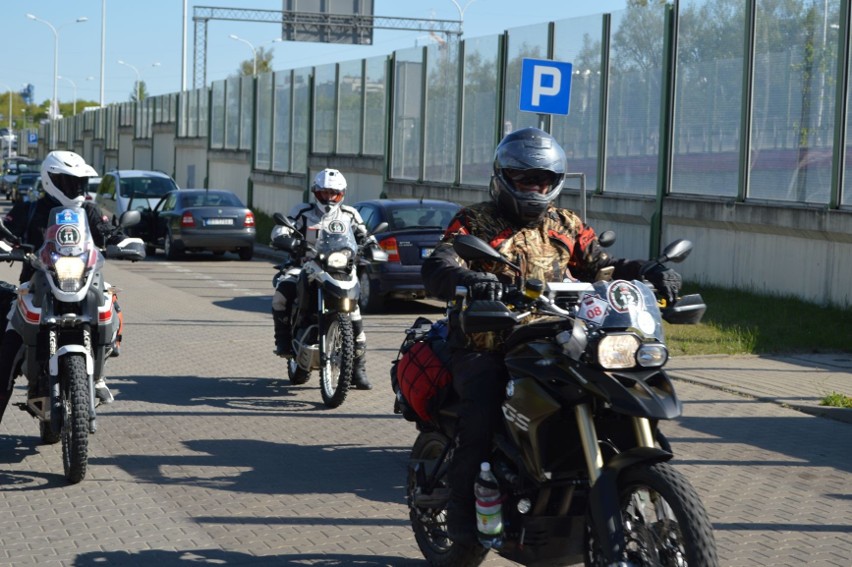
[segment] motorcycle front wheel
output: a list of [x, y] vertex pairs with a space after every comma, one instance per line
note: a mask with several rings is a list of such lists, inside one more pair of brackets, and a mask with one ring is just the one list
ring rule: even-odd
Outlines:
[[354, 334], [351, 320], [347, 314], [338, 313], [328, 324], [325, 336], [325, 345], [324, 362], [320, 370], [320, 388], [323, 401], [328, 408], [338, 408], [345, 400], [349, 390], [353, 373], [354, 355]]
[[61, 432], [63, 462], [65, 475], [68, 481], [73, 484], [78, 483], [85, 477], [87, 467], [89, 410], [90, 406], [89, 395], [89, 387], [85, 357], [79, 353], [70, 353], [61, 357], [59, 366], [61, 389], [61, 400], [63, 420]]
[[[685, 477], [667, 463], [646, 464], [640, 463], [623, 470], [618, 479], [620, 507], [625, 531], [625, 561], [632, 565], [640, 566], [683, 567], [689, 566], [718, 567], [717, 551], [711, 524], [703, 505], [694, 489]], [[590, 567], [601, 567], [608, 565], [591, 530], [587, 528], [585, 566]]]
[[[421, 489], [418, 484], [417, 474], [412, 466], [408, 466], [407, 497], [412, 528], [419, 548], [430, 566], [435, 567], [476, 567], [483, 562], [489, 550], [477, 544], [467, 545], [454, 542], [448, 536], [446, 523], [447, 519], [446, 503], [449, 498], [449, 485], [447, 477], [448, 466], [444, 466], [439, 478], [431, 494], [442, 492], [448, 494], [444, 505], [435, 505], [439, 498], [429, 498], [430, 506], [418, 506], [417, 502]], [[451, 440], [444, 435], [436, 432], [428, 432], [419, 434], [412, 449], [410, 459], [412, 463], [427, 463], [437, 461], [443, 453], [447, 445]]]

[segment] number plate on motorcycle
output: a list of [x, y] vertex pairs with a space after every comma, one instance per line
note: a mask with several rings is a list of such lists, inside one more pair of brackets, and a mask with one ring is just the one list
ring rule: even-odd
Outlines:
[[426, 258], [431, 255], [432, 251], [433, 252], [434, 248], [421, 248], [421, 258], [425, 259]]
[[205, 220], [205, 224], [209, 226], [212, 225], [233, 225], [233, 219], [229, 218], [210, 218]]

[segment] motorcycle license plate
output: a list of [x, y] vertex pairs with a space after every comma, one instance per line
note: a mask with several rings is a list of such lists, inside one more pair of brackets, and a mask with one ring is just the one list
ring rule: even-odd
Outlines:
[[210, 218], [205, 220], [205, 224], [209, 226], [216, 225], [233, 225], [233, 219], [229, 218]]
[[421, 258], [424, 259], [430, 256], [434, 249], [435, 248], [421, 248]]

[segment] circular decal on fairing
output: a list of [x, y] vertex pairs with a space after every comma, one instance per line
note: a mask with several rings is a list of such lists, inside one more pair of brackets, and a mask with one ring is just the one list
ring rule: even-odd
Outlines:
[[346, 230], [346, 224], [339, 220], [334, 220], [329, 223], [328, 228], [329, 232], [335, 234], [343, 234]]
[[56, 234], [55, 242], [61, 247], [76, 246], [81, 242], [81, 234], [77, 227], [72, 225], [63, 225], [65, 226], [60, 226]]
[[624, 313], [630, 311], [631, 307], [641, 309], [643, 305], [642, 297], [638, 289], [631, 283], [619, 280], [612, 282], [607, 293], [607, 298], [610, 304], [615, 311], [620, 313]]

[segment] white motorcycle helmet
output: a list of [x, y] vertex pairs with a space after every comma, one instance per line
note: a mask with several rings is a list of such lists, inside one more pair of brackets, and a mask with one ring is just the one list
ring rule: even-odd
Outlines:
[[311, 187], [311, 189], [317, 201], [327, 213], [333, 210], [343, 202], [347, 185], [345, 178], [340, 171], [330, 168], [326, 168], [317, 174]]
[[41, 164], [41, 177], [46, 193], [61, 203], [64, 207], [79, 207], [83, 204], [88, 184], [88, 178], [98, 176], [96, 170], [85, 162], [81, 156], [73, 152], [67, 151], [53, 151], [48, 154]]

